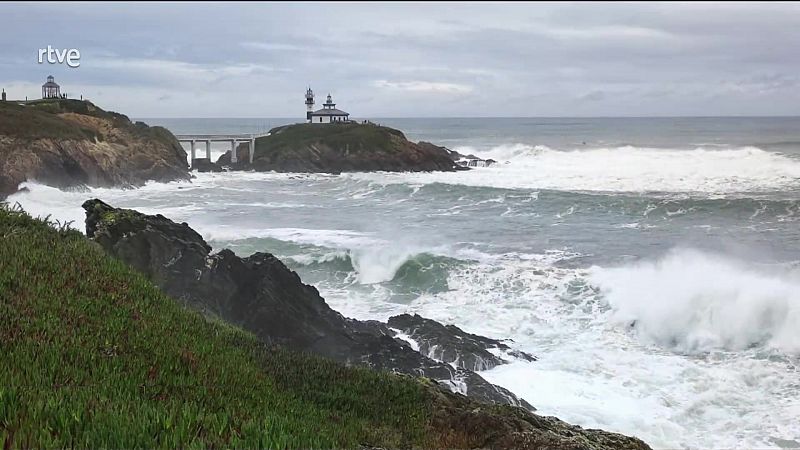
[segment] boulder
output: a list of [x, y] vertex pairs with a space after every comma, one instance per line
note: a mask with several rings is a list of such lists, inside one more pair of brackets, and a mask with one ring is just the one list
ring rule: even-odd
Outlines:
[[[389, 318], [387, 325], [391, 328], [399, 330], [417, 343], [419, 352], [433, 359], [451, 364], [474, 371], [488, 370], [498, 365], [504, 364], [508, 361], [495, 353], [527, 361], [536, 361], [535, 357], [527, 353], [513, 349], [501, 341], [465, 332], [454, 325], [444, 325], [436, 321], [416, 315], [403, 314]], [[491, 350], [497, 351], [492, 354]]]

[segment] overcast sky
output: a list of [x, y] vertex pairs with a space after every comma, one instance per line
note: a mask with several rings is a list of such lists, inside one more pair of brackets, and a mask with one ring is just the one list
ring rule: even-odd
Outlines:
[[[137, 117], [303, 117], [305, 86], [314, 88], [318, 106], [329, 91], [340, 108], [357, 117], [603, 116], [736, 115], [800, 115], [800, 3], [726, 4], [625, 3], [438, 4], [424, 3], [392, 4], [338, 3], [259, 4], [254, 3], [192, 4], [0, 3], [0, 84], [12, 98], [38, 97], [45, 77], [51, 73], [72, 98], [82, 94], [101, 106]], [[36, 63], [39, 47], [78, 48], [81, 53], [80, 68]]]

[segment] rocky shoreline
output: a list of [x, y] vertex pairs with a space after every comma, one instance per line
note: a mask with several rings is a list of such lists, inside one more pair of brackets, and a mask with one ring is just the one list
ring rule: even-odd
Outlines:
[[[452, 389], [487, 403], [533, 407], [504, 388], [493, 385], [474, 372], [508, 362], [489, 353], [490, 349], [510, 350], [505, 343], [491, 339], [468, 334], [457, 328], [416, 316], [396, 316], [385, 323], [350, 319], [331, 309], [313, 286], [303, 284], [298, 275], [269, 253], [258, 253], [242, 258], [227, 249], [214, 253], [202, 237], [186, 224], [178, 224], [162, 216], [148, 216], [132, 210], [116, 209], [96, 199], [85, 202], [87, 236], [99, 244], [108, 252], [144, 274], [167, 294], [191, 307], [220, 318], [250, 331], [265, 342], [314, 353], [349, 365], [358, 364], [382, 370], [429, 377]], [[420, 342], [420, 351], [415, 350], [408, 342], [397, 338], [393, 328], [405, 331]], [[529, 361], [536, 359], [527, 353], [510, 351], [515, 356]]]
[[480, 336], [415, 315], [404, 314], [390, 318], [387, 323], [349, 319], [330, 308], [314, 287], [305, 284], [274, 255], [259, 252], [243, 258], [226, 249], [213, 253], [203, 238], [185, 223], [176, 223], [160, 215], [147, 215], [131, 210], [115, 208], [95, 198], [82, 204], [86, 214], [86, 235], [108, 253], [133, 267], [175, 300], [215, 320], [219, 319], [245, 329], [267, 344], [318, 355], [349, 365], [357, 365], [418, 377], [427, 387], [432, 403], [431, 427], [454, 435], [469, 436], [469, 448], [646, 450], [650, 448], [639, 439], [600, 430], [584, 429], [559, 420], [534, 414], [535, 408], [506, 389], [491, 384], [474, 371], [490, 368], [514, 358], [535, 362], [535, 356], [514, 349], [506, 342]]

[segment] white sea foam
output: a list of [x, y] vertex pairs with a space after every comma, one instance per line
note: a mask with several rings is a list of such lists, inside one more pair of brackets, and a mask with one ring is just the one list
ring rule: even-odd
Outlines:
[[[164, 198], [164, 194], [178, 190], [190, 190], [198, 187], [188, 182], [158, 183], [152, 182], [136, 189], [90, 188], [63, 190], [30, 181], [19, 184], [24, 191], [9, 196], [6, 200], [9, 204], [19, 203], [26, 211], [35, 217], [48, 216], [63, 221], [72, 221], [75, 229], [83, 230], [85, 214], [81, 206], [84, 201], [94, 198], [100, 198], [118, 205], [132, 203], [142, 203], [136, 208], [141, 212], [152, 214], [158, 213], [169, 216], [177, 220], [182, 220], [186, 217], [200, 215], [209, 208], [209, 204], [201, 199], [194, 201], [188, 201], [178, 205]], [[142, 199], [159, 197], [159, 200], [143, 203]]]
[[411, 348], [416, 351], [419, 351], [420, 347], [418, 342], [409, 335], [401, 330], [393, 328], [389, 328], [396, 333], [394, 337], [402, 340], [408, 343]]
[[[792, 350], [800, 327], [789, 313], [781, 324], [776, 311], [786, 310], [799, 291], [791, 275], [765, 275], [758, 269], [692, 250], [677, 251], [664, 257], [662, 263], [636, 264], [617, 269], [563, 269], [553, 264], [579, 255], [561, 250], [538, 254], [487, 254], [472, 250], [458, 251], [475, 262], [453, 269], [448, 280], [449, 291], [421, 296], [408, 305], [387, 302], [391, 293], [376, 286], [372, 292], [322, 292], [332, 306], [350, 317], [380, 319], [403, 312], [416, 313], [446, 323], [457, 324], [467, 331], [499, 338], [513, 337], [517, 346], [540, 357], [535, 363], [515, 362], [481, 373], [490, 381], [510, 389], [536, 406], [540, 412], [586, 426], [633, 434], [657, 448], [777, 448], [779, 440], [798, 440], [800, 427], [795, 419], [800, 411], [794, 365], [790, 359], [759, 357], [763, 352]], [[686, 327], [685, 337], [700, 323], [697, 335], [706, 335], [704, 322], [690, 319], [707, 314], [709, 307], [724, 315], [726, 309], [732, 310], [731, 324], [710, 329], [719, 337], [702, 341], [707, 349], [727, 352], [686, 356], [684, 350], [692, 345], [676, 345], [674, 329]], [[736, 291], [743, 302], [728, 306], [712, 295], [712, 301], [693, 303], [689, 299], [702, 299], [705, 292], [717, 292], [716, 286]], [[660, 303], [672, 305], [676, 312], [647, 311], [650, 292], [658, 290]], [[724, 282], [705, 289], [702, 276], [717, 270], [726, 275]], [[630, 309], [637, 313], [637, 333], [630, 330]], [[733, 353], [733, 349], [759, 342], [764, 346]], [[771, 338], [762, 335], [758, 328], [766, 323], [773, 331]], [[670, 323], [663, 335], [659, 316], [662, 312]], [[747, 315], [774, 318], [773, 322], [748, 319]], [[683, 286], [690, 286], [696, 294], [684, 294]], [[647, 272], [658, 266], [663, 267], [658, 275]], [[735, 317], [739, 307], [743, 317]], [[735, 338], [737, 330], [744, 338]]]
[[334, 248], [367, 247], [384, 242], [379, 239], [371, 237], [370, 234], [349, 230], [312, 229], [300, 228], [251, 228], [221, 225], [200, 225], [193, 228], [209, 240], [230, 242], [244, 239], [257, 238], [270, 238], [297, 243], [331, 247]]
[[307, 254], [303, 254], [293, 255], [288, 258], [298, 264], [303, 265], [321, 264], [337, 260], [345, 260], [349, 258], [349, 252], [345, 250], [338, 250], [327, 252], [321, 255]]
[[692, 250], [675, 250], [660, 261], [643, 263], [628, 267], [609, 269], [595, 268], [590, 277], [591, 282], [599, 287], [614, 311], [613, 319], [622, 324], [635, 324], [634, 329], [641, 337], [663, 346], [690, 353], [723, 350], [740, 351], [756, 346], [765, 345], [787, 353], [800, 353], [800, 280], [788, 274], [770, 274], [752, 268], [741, 262]]
[[402, 183], [419, 184], [442, 183], [515, 189], [546, 189], [576, 191], [626, 192], [672, 192], [722, 194], [756, 191], [770, 191], [800, 187], [800, 160], [752, 147], [721, 149], [717, 148], [665, 149], [628, 146], [615, 148], [600, 148], [563, 151], [541, 146], [515, 144], [499, 146], [484, 152], [475, 152], [480, 156], [497, 160], [498, 164], [485, 168], [453, 173], [362, 173], [345, 175], [353, 178], [370, 180], [379, 183]]

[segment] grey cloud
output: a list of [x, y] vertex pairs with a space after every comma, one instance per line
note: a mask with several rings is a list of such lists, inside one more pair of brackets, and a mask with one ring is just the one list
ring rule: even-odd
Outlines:
[[587, 101], [592, 101], [594, 102], [603, 100], [607, 98], [607, 94], [603, 91], [593, 91], [580, 97], [580, 100]]
[[[294, 117], [303, 115], [302, 95], [307, 83], [321, 92], [331, 91], [341, 105], [357, 116], [460, 116], [467, 110], [495, 116], [652, 115], [800, 114], [799, 55], [794, 44], [800, 41], [800, 7], [793, 3], [742, 4], [610, 3], [497, 4], [213, 3], [108, 3], [0, 3], [0, 86], [13, 86], [22, 95], [36, 96], [40, 82], [50, 72], [72, 92], [78, 91], [132, 116]], [[48, 45], [82, 50], [80, 69], [35, 64], [36, 48]]]

